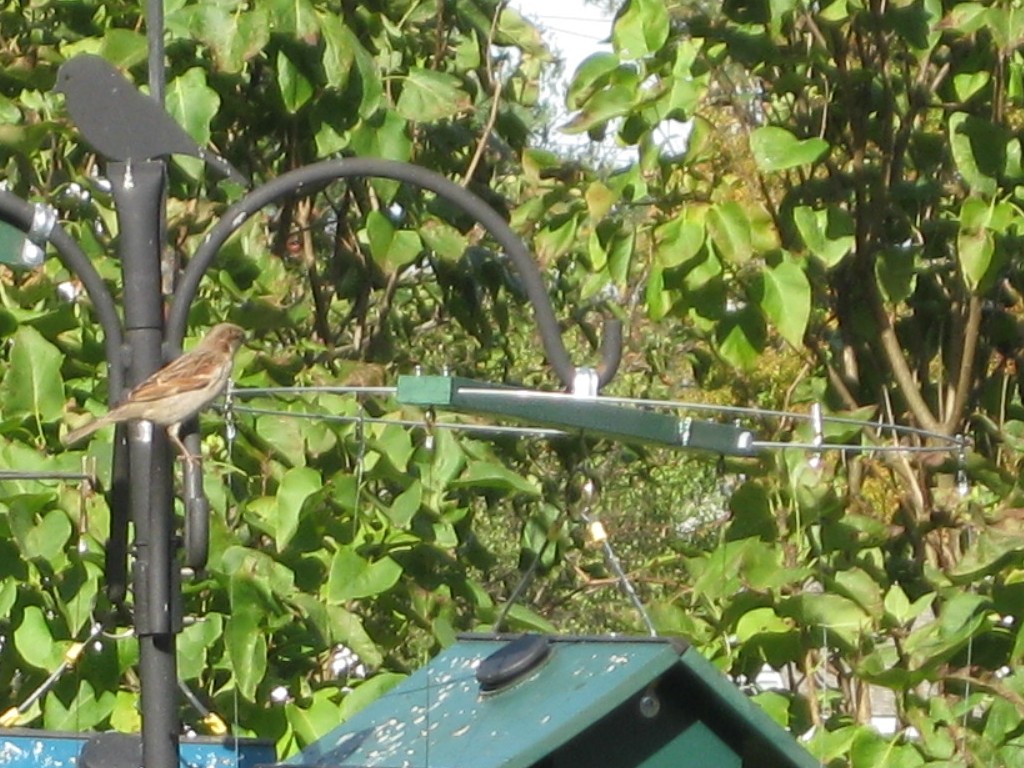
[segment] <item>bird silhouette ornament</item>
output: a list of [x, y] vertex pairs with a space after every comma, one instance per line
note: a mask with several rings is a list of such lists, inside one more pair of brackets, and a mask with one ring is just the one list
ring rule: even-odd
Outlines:
[[248, 180], [226, 160], [200, 146], [164, 109], [158, 101], [140, 91], [111, 64], [100, 56], [80, 53], [64, 62], [59, 69], [55, 91], [64, 95], [68, 112], [86, 142], [107, 159], [125, 161], [140, 161], [176, 155], [188, 155], [201, 159], [212, 168], [233, 181], [247, 186]]

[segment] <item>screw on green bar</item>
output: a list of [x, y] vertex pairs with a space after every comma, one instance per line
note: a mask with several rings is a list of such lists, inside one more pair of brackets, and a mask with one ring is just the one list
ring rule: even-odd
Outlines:
[[504, 417], [518, 421], [627, 442], [647, 443], [734, 456], [749, 456], [755, 453], [750, 432], [738, 426], [687, 418], [680, 419], [670, 414], [643, 410], [618, 404], [601, 402], [601, 398], [577, 397], [557, 393], [537, 392], [478, 382], [465, 378], [430, 375], [398, 377], [397, 400], [406, 405], [443, 409], [494, 417]]

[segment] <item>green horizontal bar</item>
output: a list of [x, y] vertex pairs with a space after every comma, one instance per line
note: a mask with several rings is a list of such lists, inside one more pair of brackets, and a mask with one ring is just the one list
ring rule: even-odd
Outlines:
[[399, 376], [396, 399], [403, 404], [490, 416], [504, 417], [518, 421], [627, 442], [639, 442], [734, 456], [747, 456], [755, 454], [749, 431], [737, 426], [686, 418], [680, 419], [669, 414], [642, 410], [617, 404], [601, 402], [600, 398], [583, 398], [517, 389], [457, 377], [428, 375]]

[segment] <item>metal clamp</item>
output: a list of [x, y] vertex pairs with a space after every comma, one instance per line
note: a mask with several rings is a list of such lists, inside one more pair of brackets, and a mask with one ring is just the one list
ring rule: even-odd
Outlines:
[[598, 372], [593, 368], [581, 367], [575, 369], [572, 390], [572, 396], [579, 398], [595, 398], [599, 395], [600, 379]]
[[55, 209], [50, 206], [37, 202], [34, 206], [32, 222], [21, 250], [20, 259], [21, 264], [28, 267], [36, 267], [42, 265], [45, 255], [45, 246], [49, 239], [57, 222], [57, 214]]

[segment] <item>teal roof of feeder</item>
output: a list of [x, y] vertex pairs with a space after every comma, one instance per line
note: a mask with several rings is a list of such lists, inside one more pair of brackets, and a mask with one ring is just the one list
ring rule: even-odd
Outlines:
[[526, 637], [517, 639], [467, 636], [347, 722], [287, 762], [297, 766], [389, 766], [467, 768], [594, 765], [657, 768], [686, 766], [815, 768], [819, 763], [692, 647], [661, 639]]

